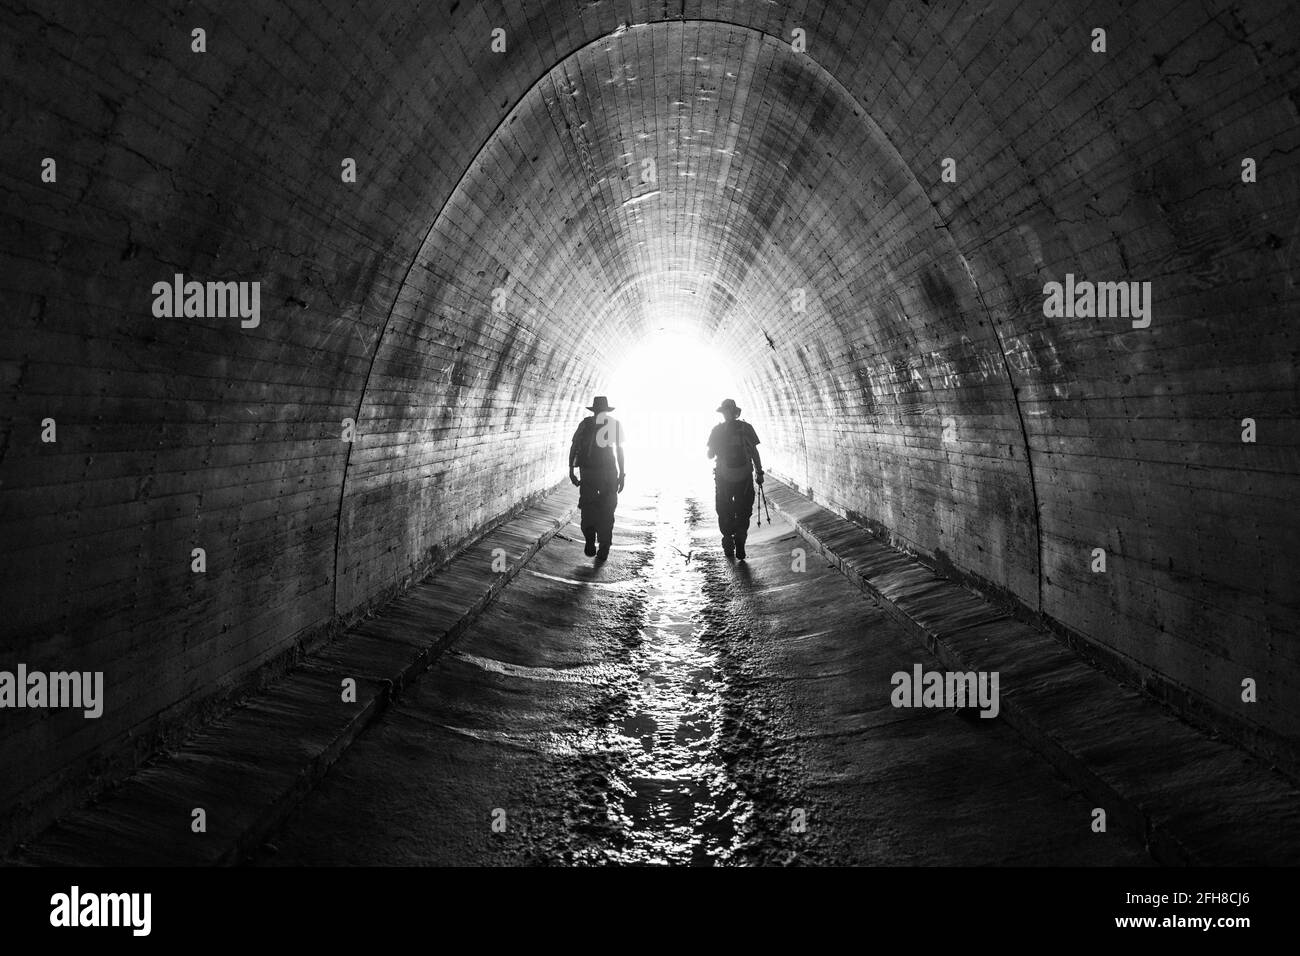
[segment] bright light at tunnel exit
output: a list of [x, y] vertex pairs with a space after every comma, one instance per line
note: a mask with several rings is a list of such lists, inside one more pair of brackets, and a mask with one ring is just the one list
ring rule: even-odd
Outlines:
[[708, 432], [724, 419], [715, 410], [724, 398], [732, 398], [743, 408], [742, 417], [748, 415], [749, 397], [738, 392], [728, 357], [690, 333], [660, 330], [649, 335], [631, 351], [622, 366], [609, 377], [601, 394], [606, 394], [615, 410], [611, 415], [624, 425], [628, 491], [685, 485], [691, 487], [711, 485], [713, 463], [706, 455]]

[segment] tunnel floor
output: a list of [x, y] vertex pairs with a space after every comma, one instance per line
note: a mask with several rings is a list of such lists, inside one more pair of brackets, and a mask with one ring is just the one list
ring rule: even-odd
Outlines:
[[886, 612], [812, 552], [802, 574], [791, 574], [792, 551], [807, 545], [781, 516], [751, 531], [748, 562], [730, 563], [721, 555], [707, 489], [665, 488], [622, 496], [611, 559], [601, 567], [582, 554], [581, 531], [571, 522], [539, 552], [461, 639], [358, 739], [253, 861], [256, 865], [799, 864], [820, 865], [947, 864], [1151, 865], [1140, 842], [1123, 832], [1094, 833], [1089, 825], [1092, 802], [1026, 746], [1004, 722], [940, 709], [891, 707], [888, 693], [893, 672], [942, 668]]

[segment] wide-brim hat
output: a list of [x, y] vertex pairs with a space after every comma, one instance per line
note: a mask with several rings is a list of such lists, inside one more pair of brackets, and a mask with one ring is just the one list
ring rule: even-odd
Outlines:
[[742, 411], [736, 404], [733, 399], [728, 398], [723, 400], [719, 407], [715, 410], [718, 412], [734, 411], [737, 415]]
[[599, 395], [594, 397], [592, 406], [587, 406], [588, 410], [595, 412], [610, 411], [614, 410], [614, 407], [609, 405], [607, 396]]

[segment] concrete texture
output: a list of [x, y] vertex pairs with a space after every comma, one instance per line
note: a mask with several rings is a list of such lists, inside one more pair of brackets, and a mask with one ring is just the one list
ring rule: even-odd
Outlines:
[[460, 641], [353, 746], [256, 858], [259, 865], [669, 865], [1152, 865], [1140, 841], [1120, 827], [1092, 833], [1089, 799], [1022, 743], [1008, 725], [940, 709], [894, 709], [890, 704], [890, 674], [917, 664], [940, 666], [893, 618], [815, 556], [799, 573], [791, 569], [790, 550], [804, 543], [784, 521], [752, 531], [746, 563], [727, 562], [718, 547], [707, 481], [702, 488], [666, 488], [624, 496], [610, 562], [592, 567], [573, 523], [543, 549]]
[[[30, 845], [20, 846], [6, 862], [21, 865], [65, 866], [152, 865], [228, 865], [243, 860], [317, 782], [361, 732], [467, 628], [529, 560], [568, 520], [574, 506], [566, 487], [464, 549], [449, 566], [422, 581], [298, 665], [293, 672], [189, 737], [174, 751], [156, 759], [90, 805], [70, 813]], [[205, 829], [193, 830], [195, 808], [205, 811]], [[344, 699], [344, 681], [355, 681], [355, 693]]]
[[[1294, 865], [1300, 841], [1300, 793], [1278, 775], [1163, 713], [1156, 702], [1120, 687], [1059, 645], [789, 489], [767, 483], [776, 522], [752, 529], [745, 563], [722, 558], [705, 488], [678, 485], [624, 495], [609, 563], [585, 558], [568, 486], [468, 548], [446, 568], [349, 630], [283, 679], [11, 855], [8, 864], [513, 865], [525, 864], [864, 865]], [[893, 707], [892, 674], [921, 668], [1001, 671], [1000, 714], [995, 720], [948, 708]], [[342, 678], [358, 680], [357, 703], [340, 704]], [[207, 833], [188, 829], [195, 806], [207, 811]], [[496, 548], [511, 556], [507, 572], [491, 570]], [[1106, 833], [1092, 831], [1092, 811], [1107, 811]]]
[[[772, 467], [818, 501], [1029, 612], [1190, 716], [1270, 760], [1300, 767], [1300, 609], [1294, 584], [1300, 525], [1294, 304], [1300, 190], [1293, 4], [1003, 0], [981, 5], [815, 0], [795, 6], [722, 0], [361, 5], [303, 0], [265, 5], [3, 1], [0, 241], [0, 576], [6, 583], [0, 664], [105, 672], [110, 704], [101, 720], [34, 711], [0, 713], [0, 832], [30, 831], [83, 787], [114, 778], [271, 667], [347, 625], [562, 475], [564, 441], [592, 392], [617, 393], [603, 376], [663, 324], [691, 328], [733, 357]], [[221, 317], [155, 318], [151, 288], [178, 273], [200, 281], [260, 281], [262, 315], [255, 329]], [[1045, 318], [1042, 287], [1065, 277], [1154, 283], [1153, 320]], [[1016, 633], [990, 626], [987, 640], [1017, 647]], [[1107, 573], [1089, 571], [1094, 547], [1108, 551]], [[207, 572], [190, 571], [194, 547], [207, 549]], [[1241, 182], [1245, 157], [1257, 161], [1258, 183]], [[1244, 417], [1258, 422], [1257, 442], [1241, 442]], [[1244, 678], [1258, 682], [1258, 702], [1241, 701]], [[44, 419], [57, 420], [57, 442], [40, 441]], [[1097, 27], [1108, 31], [1106, 53], [1090, 50]], [[43, 158], [57, 160], [57, 180], [41, 180]]]
[[1180, 865], [1295, 865], [1300, 862], [1300, 789], [1275, 769], [1177, 719], [1152, 699], [1109, 678], [1042, 630], [1016, 620], [958, 583], [945, 579], [846, 520], [776, 483], [767, 490], [770, 502], [853, 583], [876, 598], [949, 670], [1000, 672], [1003, 717], [1025, 741], [1105, 808], [1111, 820], [1135, 832], [1159, 862]]

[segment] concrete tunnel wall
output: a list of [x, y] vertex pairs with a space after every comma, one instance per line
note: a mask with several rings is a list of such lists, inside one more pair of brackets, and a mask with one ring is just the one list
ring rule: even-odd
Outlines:
[[[604, 375], [665, 321], [694, 329], [733, 358], [772, 469], [821, 501], [1043, 621], [1191, 715], [1276, 759], [1294, 762], [1300, 707], [1294, 564], [1298, 525], [1295, 326], [1297, 54], [1285, 4], [873, 3], [598, 3], [363, 5], [297, 2], [264, 6], [52, 3], [0, 5], [4, 59], [4, 413], [0, 426], [0, 563], [7, 599], [0, 668], [105, 670], [107, 706], [98, 721], [65, 711], [7, 711], [0, 725], [0, 806], [15, 833], [45, 818], [90, 776], [110, 777], [256, 673], [364, 611], [563, 475], [566, 439], [593, 391], [618, 392]], [[1152, 281], [1151, 328], [1122, 319], [1044, 318], [1043, 284], [1072, 274], [1093, 281]], [[261, 281], [262, 320], [154, 317], [152, 286], [179, 271], [189, 280]], [[1242, 704], [1242, 678], [1258, 681], [1260, 702]], [[191, 548], [207, 549], [207, 573], [191, 572]], [[1089, 572], [1094, 547], [1107, 549], [1107, 573]], [[1258, 162], [1259, 183], [1242, 183], [1242, 158]], [[1107, 30], [1107, 52], [1091, 52], [1093, 27]], [[1257, 421], [1258, 442], [1241, 441], [1242, 418]], [[41, 181], [42, 158], [57, 160], [57, 182]], [[57, 443], [40, 441], [44, 418], [57, 420]], [[357, 182], [341, 181], [343, 158], [356, 158]], [[943, 158], [956, 159], [957, 182], [941, 181]], [[357, 419], [357, 441], [339, 440], [346, 417]], [[193, 28], [206, 29], [206, 53], [191, 51]]]

